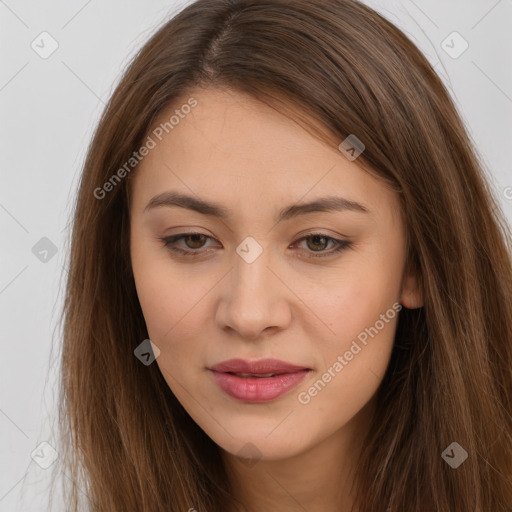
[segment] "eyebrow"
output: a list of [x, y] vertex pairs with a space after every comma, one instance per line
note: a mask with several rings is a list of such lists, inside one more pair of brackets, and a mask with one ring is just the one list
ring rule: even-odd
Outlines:
[[[216, 217], [220, 219], [225, 220], [233, 216], [233, 211], [218, 204], [191, 196], [175, 192], [169, 191], [157, 195], [152, 198], [145, 207], [144, 212], [162, 207], [180, 207], [195, 211], [204, 215]], [[310, 202], [290, 205], [282, 209], [277, 215], [276, 222], [280, 222], [286, 220], [302, 215], [315, 212], [353, 211], [363, 213], [369, 213], [369, 210], [361, 204], [338, 196], [324, 196], [316, 199]]]

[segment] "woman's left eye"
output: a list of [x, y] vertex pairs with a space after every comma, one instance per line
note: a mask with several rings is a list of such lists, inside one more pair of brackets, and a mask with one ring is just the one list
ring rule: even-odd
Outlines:
[[[319, 233], [313, 233], [302, 238], [297, 242], [305, 241], [307, 247], [317, 247], [310, 252], [318, 254], [310, 254], [310, 256], [315, 257], [322, 257], [332, 255], [333, 253], [337, 253], [351, 246], [352, 242], [345, 240], [341, 240]], [[332, 248], [330, 251], [318, 250], [318, 246], [324, 247], [329, 245], [329, 243], [332, 243]]]
[[[296, 245], [300, 242], [306, 242], [306, 251], [310, 253], [308, 256], [315, 257], [325, 257], [341, 251], [351, 246], [352, 242], [345, 240], [341, 240], [319, 233], [313, 233], [299, 239], [291, 245]], [[174, 252], [189, 256], [199, 256], [206, 251], [201, 251], [205, 246], [206, 239], [214, 239], [201, 233], [183, 233], [176, 235], [160, 239], [164, 244], [165, 247]], [[177, 246], [178, 242], [185, 242], [185, 248]], [[331, 250], [327, 251], [325, 250], [331, 242]]]

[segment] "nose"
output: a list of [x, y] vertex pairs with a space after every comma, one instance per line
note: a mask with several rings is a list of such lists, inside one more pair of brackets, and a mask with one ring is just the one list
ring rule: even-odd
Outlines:
[[233, 269], [223, 281], [222, 295], [217, 307], [216, 316], [217, 325], [224, 330], [233, 331], [240, 337], [251, 340], [259, 339], [265, 333], [269, 334], [284, 329], [289, 326], [292, 316], [290, 298], [292, 294], [282, 281], [277, 277], [278, 273], [264, 252], [252, 263], [248, 263], [235, 253], [233, 261]]

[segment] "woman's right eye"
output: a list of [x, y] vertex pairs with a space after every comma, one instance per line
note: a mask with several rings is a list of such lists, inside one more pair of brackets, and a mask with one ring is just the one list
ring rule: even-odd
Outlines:
[[[214, 240], [210, 237], [201, 233], [181, 233], [183, 234], [174, 235], [170, 237], [161, 238], [162, 242], [164, 242], [164, 246], [170, 250], [185, 255], [200, 255], [199, 249], [202, 249], [206, 240], [209, 239]], [[177, 246], [176, 244], [182, 241], [186, 242], [185, 248]]]

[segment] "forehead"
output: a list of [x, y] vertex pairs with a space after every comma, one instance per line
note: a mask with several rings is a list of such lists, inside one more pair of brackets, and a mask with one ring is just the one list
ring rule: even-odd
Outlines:
[[[293, 118], [247, 94], [230, 90], [209, 88], [193, 90], [183, 96], [161, 114], [149, 132], [156, 145], [140, 163], [133, 177], [133, 195], [140, 208], [143, 201], [148, 201], [155, 195], [170, 189], [206, 197], [215, 197], [216, 202], [243, 205], [251, 204], [263, 209], [272, 203], [290, 203], [336, 192], [347, 196], [354, 201], [371, 202], [377, 211], [390, 206], [396, 199], [383, 183], [364, 170], [354, 161], [349, 161], [338, 149], [339, 141], [319, 123], [312, 121], [325, 135], [325, 141], [316, 137]], [[195, 104], [194, 108], [183, 108], [190, 104]]]

